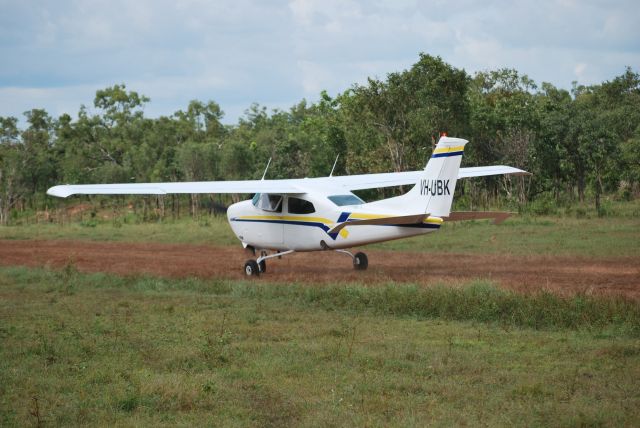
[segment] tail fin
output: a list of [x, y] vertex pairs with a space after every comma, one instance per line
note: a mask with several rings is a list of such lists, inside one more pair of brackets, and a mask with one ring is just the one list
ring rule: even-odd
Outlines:
[[447, 137], [441, 137], [416, 185], [406, 194], [401, 197], [403, 205], [410, 207], [412, 212], [419, 211], [436, 217], [449, 216], [464, 148], [468, 141], [463, 139]]

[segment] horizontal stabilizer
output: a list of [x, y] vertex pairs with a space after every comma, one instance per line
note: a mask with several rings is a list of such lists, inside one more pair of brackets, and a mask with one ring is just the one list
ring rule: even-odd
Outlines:
[[513, 214], [516, 213], [508, 212], [486, 212], [464, 211], [458, 212], [451, 212], [449, 216], [442, 218], [446, 221], [466, 221], [471, 220], [490, 219], [494, 219], [494, 224], [500, 224]]
[[495, 165], [493, 166], [488, 166], [472, 167], [460, 168], [458, 178], [469, 178], [486, 176], [499, 175], [515, 175], [519, 176], [528, 175], [533, 175], [526, 171], [516, 168], [508, 166], [500, 165]]
[[328, 233], [338, 233], [345, 227], [350, 226], [373, 225], [396, 225], [419, 224], [423, 222], [428, 216], [428, 214], [416, 214], [412, 215], [385, 217], [371, 219], [348, 221], [340, 223], [333, 227]]

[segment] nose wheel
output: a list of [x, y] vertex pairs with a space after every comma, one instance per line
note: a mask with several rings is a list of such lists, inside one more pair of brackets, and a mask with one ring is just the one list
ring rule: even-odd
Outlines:
[[258, 276], [262, 273], [266, 272], [266, 264], [265, 260], [258, 262], [255, 260], [251, 259], [246, 261], [244, 267], [246, 276]]
[[259, 276], [260, 272], [259, 266], [256, 260], [250, 259], [245, 262], [244, 269], [246, 276], [255, 276], [255, 277]]

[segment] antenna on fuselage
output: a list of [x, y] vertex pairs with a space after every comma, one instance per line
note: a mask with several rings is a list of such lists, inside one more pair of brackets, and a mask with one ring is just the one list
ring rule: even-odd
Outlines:
[[267, 165], [265, 169], [262, 177], [261, 180], [264, 180], [272, 159], [271, 156], [268, 161]]
[[339, 154], [337, 155], [335, 160], [331, 171], [329, 177], [332, 177], [332, 175], [334, 171], [337, 164], [338, 158], [339, 158]]

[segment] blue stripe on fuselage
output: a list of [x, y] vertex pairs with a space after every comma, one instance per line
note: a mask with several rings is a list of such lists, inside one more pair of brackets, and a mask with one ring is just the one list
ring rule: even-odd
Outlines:
[[[263, 223], [284, 224], [304, 226], [319, 227], [334, 240], [337, 240], [338, 233], [329, 233], [330, 228], [326, 224], [318, 222], [299, 221], [287, 220], [279, 220], [267, 219], [263, 220], [255, 219], [248, 219], [232, 218], [231, 221], [244, 222], [256, 222]], [[384, 225], [379, 226], [385, 226], [408, 227], [415, 228], [438, 229], [440, 228], [440, 224], [424, 223], [418, 224], [401, 224], [396, 225], [392, 224]], [[351, 213], [342, 213], [341, 218], [346, 214], [346, 219]], [[351, 221], [357, 221], [356, 219]]]

